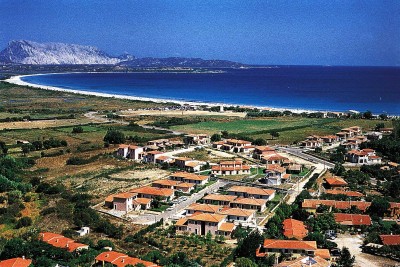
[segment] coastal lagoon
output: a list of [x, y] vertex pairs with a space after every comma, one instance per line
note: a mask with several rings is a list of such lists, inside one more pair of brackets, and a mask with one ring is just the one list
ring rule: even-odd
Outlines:
[[198, 73], [189, 72], [185, 73], [159, 72], [125, 73], [72, 73], [24, 76], [20, 79], [27, 83], [97, 93], [148, 98], [209, 103], [222, 103], [227, 104], [307, 110], [330, 111], [341, 111], [356, 110], [361, 112], [369, 110], [377, 114], [386, 113], [392, 115], [400, 115], [400, 67], [338, 67], [312, 66], [275, 66], [277, 67], [240, 69], [227, 69]]

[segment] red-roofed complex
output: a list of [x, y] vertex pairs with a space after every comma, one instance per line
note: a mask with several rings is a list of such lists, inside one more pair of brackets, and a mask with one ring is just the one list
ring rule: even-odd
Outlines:
[[292, 256], [296, 258], [302, 256], [314, 256], [317, 250], [317, 246], [316, 241], [307, 241], [287, 240], [265, 239], [263, 245], [259, 247], [256, 251], [256, 257], [266, 257], [271, 255], [278, 254], [278, 256], [283, 253], [288, 254], [292, 254]]
[[22, 258], [11, 258], [13, 259], [9, 259], [1, 261], [0, 262], [0, 267], [27, 267], [31, 265], [32, 261], [33, 260]]
[[327, 188], [332, 189], [339, 188], [343, 188], [348, 186], [348, 184], [343, 178], [336, 176], [333, 177], [325, 178]]
[[364, 197], [364, 194], [360, 193], [361, 192], [352, 191], [336, 190], [325, 190], [325, 194], [338, 195], [344, 195], [349, 197], [353, 197], [357, 198]]
[[360, 226], [364, 225], [367, 226], [371, 225], [371, 219], [369, 215], [354, 214], [340, 213], [336, 213], [334, 214], [335, 220], [336, 222], [342, 225], [351, 226]]
[[381, 240], [383, 245], [392, 246], [399, 246], [400, 244], [400, 235], [380, 235]]
[[243, 160], [235, 160], [233, 161], [221, 161], [218, 165], [212, 166], [212, 174], [219, 175], [235, 175], [250, 174], [250, 166], [243, 164]]
[[118, 156], [134, 160], [141, 160], [143, 156], [143, 147], [142, 147], [131, 145], [120, 144], [118, 149], [117, 152], [117, 154]]
[[205, 185], [208, 181], [209, 177], [204, 175], [199, 175], [191, 173], [185, 172], [178, 172], [171, 174], [169, 179], [183, 182], [188, 183], [192, 183], [198, 185]]
[[161, 188], [145, 186], [146, 187], [142, 187], [130, 190], [131, 193], [135, 193], [141, 198], [148, 198], [153, 199], [157, 197], [159, 197], [164, 200], [171, 200], [174, 196], [174, 190], [166, 188]]
[[95, 263], [99, 263], [103, 266], [107, 263], [111, 264], [117, 267], [124, 267], [128, 265], [136, 266], [138, 264], [142, 264], [146, 267], [157, 267], [157, 264], [150, 262], [141, 260], [137, 258], [129, 257], [128, 255], [121, 253], [113, 251], [107, 251], [100, 254], [95, 258]]
[[275, 197], [275, 192], [277, 191], [270, 189], [265, 189], [256, 187], [244, 186], [233, 186], [226, 191], [230, 194], [228, 195], [233, 195], [241, 197], [248, 198], [262, 199], [271, 200]]
[[341, 201], [329, 200], [309, 199], [305, 199], [302, 204], [302, 208], [309, 212], [314, 213], [316, 212], [317, 207], [321, 206], [322, 205], [332, 207], [334, 207], [340, 210], [344, 210], [349, 209], [353, 206], [355, 206], [360, 210], [364, 212], [366, 211], [371, 204], [371, 202], [357, 201]]
[[365, 149], [361, 150], [351, 150], [347, 152], [346, 156], [346, 160], [352, 163], [370, 165], [376, 164], [380, 164], [382, 159], [382, 158], [376, 155], [375, 150], [371, 149]]
[[68, 250], [70, 252], [78, 251], [84, 249], [88, 249], [89, 247], [88, 245], [75, 242], [75, 241], [69, 238], [64, 237], [64, 236], [48, 232], [41, 232], [43, 233], [39, 233], [39, 239], [55, 247], [56, 247]]
[[290, 239], [293, 238], [300, 240], [307, 236], [308, 232], [303, 222], [293, 219], [285, 219], [283, 222], [283, 235]]
[[275, 266], [278, 267], [330, 267], [331, 265], [330, 261], [326, 260], [323, 258], [319, 256], [312, 257], [306, 256], [307, 257], [303, 257], [293, 260], [287, 261], [283, 261], [277, 265]]

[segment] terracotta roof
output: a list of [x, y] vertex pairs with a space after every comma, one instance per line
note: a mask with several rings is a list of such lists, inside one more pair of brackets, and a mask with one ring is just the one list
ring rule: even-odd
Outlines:
[[235, 160], [233, 161], [220, 161], [219, 164], [222, 165], [239, 165], [243, 164], [243, 160]]
[[345, 195], [351, 197], [362, 197], [365, 195], [359, 192], [353, 191], [334, 190], [325, 190], [326, 195], [327, 194], [338, 195], [340, 194]]
[[278, 172], [282, 173], [286, 171], [286, 168], [279, 166], [281, 165], [275, 164], [268, 164], [266, 170], [278, 171]]
[[331, 257], [329, 249], [317, 249], [315, 253], [315, 256], [318, 256], [324, 259], [329, 260], [330, 260]]
[[282, 179], [289, 179], [291, 176], [291, 174], [284, 174], [282, 177]]
[[369, 215], [353, 214], [340, 213], [336, 213], [334, 214], [335, 220], [336, 222], [343, 225], [355, 225], [353, 226], [360, 225], [371, 225], [371, 219]]
[[202, 164], [198, 161], [193, 161], [185, 163], [185, 166], [192, 167], [196, 167]]
[[175, 177], [187, 179], [201, 181], [207, 180], [208, 178], [208, 176], [200, 175], [195, 174], [186, 172], [178, 172], [171, 174], [170, 177]]
[[192, 158], [184, 157], [179, 157], [175, 158], [175, 160], [184, 161], [189, 161], [194, 160]]
[[107, 252], [100, 253], [96, 258], [97, 261], [102, 261], [112, 263], [112, 264], [117, 266], [118, 267], [124, 267], [127, 265], [135, 265], [139, 263], [143, 264], [147, 267], [156, 267], [157, 265], [151, 262], [141, 260], [137, 258], [129, 257], [128, 255], [121, 253], [113, 251], [105, 251]]
[[400, 235], [380, 235], [381, 240], [384, 245], [400, 245]]
[[371, 202], [357, 201], [343, 201], [327, 200], [309, 199], [305, 199], [302, 204], [302, 208], [310, 208], [315, 209], [318, 205], [332, 206], [338, 209], [348, 209], [352, 207], [350, 206], [355, 206], [362, 211], [366, 211], [367, 209], [371, 204]]
[[32, 262], [33, 261], [29, 259], [19, 258], [11, 258], [13, 259], [9, 259], [1, 261], [0, 262], [0, 267], [28, 267]]
[[237, 197], [238, 196], [228, 195], [214, 194], [210, 194], [202, 198], [205, 200], [223, 201], [227, 201], [230, 202], [236, 199]]
[[211, 213], [215, 213], [219, 211], [222, 207], [217, 205], [208, 204], [204, 204], [194, 203], [192, 204], [185, 209], [187, 210], [191, 210], [205, 212]]
[[180, 183], [180, 181], [171, 180], [165, 179], [161, 179], [159, 180], [153, 181], [152, 184], [154, 186], [156, 184], [167, 186], [174, 186]]
[[219, 170], [223, 171], [227, 171], [244, 170], [250, 170], [250, 166], [246, 165], [238, 165], [226, 167], [221, 167], [221, 165], [214, 165], [213, 167], [212, 165], [212, 170], [215, 171], [219, 171]]
[[218, 229], [220, 231], [227, 232], [231, 232], [235, 229], [235, 225], [234, 223], [230, 223], [226, 222], [227, 223], [222, 223]]
[[159, 154], [163, 154], [163, 152], [159, 151], [150, 151], [148, 152], [147, 153], [147, 154], [151, 154], [155, 155]]
[[265, 239], [263, 244], [264, 248], [286, 249], [301, 249], [306, 250], [315, 251], [317, 250], [317, 246], [316, 241], [308, 241], [288, 240], [267, 239]]
[[61, 235], [56, 234], [47, 232], [43, 232], [39, 234], [39, 236], [43, 242], [45, 242], [55, 247], [66, 249], [70, 252], [72, 252], [79, 248], [88, 248], [88, 245], [80, 243], [75, 242], [73, 239], [67, 238]]
[[145, 186], [146, 187], [142, 187], [130, 190], [130, 192], [137, 193], [152, 195], [168, 197], [173, 195], [174, 194], [174, 190], [167, 188], [161, 188]]
[[289, 261], [283, 261], [277, 265], [275, 266], [278, 267], [327, 267], [331, 266], [330, 262], [319, 256], [311, 257], [307, 256], [305, 257], [297, 258], [297, 259]]
[[108, 251], [106, 252], [100, 253], [95, 259], [98, 261], [103, 261], [111, 263], [116, 260], [122, 257], [123, 258], [129, 257], [125, 254], [113, 251]]
[[263, 199], [245, 198], [238, 198], [231, 202], [232, 203], [237, 204], [248, 205], [261, 206], [266, 204], [267, 200]]
[[62, 235], [49, 232], [42, 232], [38, 235], [40, 235], [40, 239], [45, 242], [46, 242], [54, 238], [59, 238], [63, 237]]
[[133, 201], [137, 202], [137, 203], [142, 205], [146, 205], [151, 202], [151, 199], [145, 198], [137, 198]]
[[218, 212], [220, 214], [236, 216], [241, 216], [248, 217], [253, 215], [258, 211], [254, 210], [245, 209], [235, 208], [225, 208]]
[[189, 216], [181, 218], [175, 223], [175, 226], [185, 226], [188, 220]]
[[244, 186], [233, 186], [226, 191], [231, 192], [238, 192], [245, 193], [253, 195], [260, 195], [269, 196], [275, 193], [277, 191], [270, 189], [266, 189], [254, 187]]
[[134, 193], [127, 192], [125, 193], [121, 193], [113, 195], [113, 199], [114, 198], [126, 199], [131, 198], [137, 195], [138, 194]]
[[343, 178], [335, 176], [336, 177], [325, 178], [326, 182], [330, 185], [337, 185], [335, 186], [342, 185], [346, 185], [348, 184]]
[[124, 148], [128, 148], [130, 146], [125, 144], [120, 144], [118, 148], [122, 148], [120, 149]]
[[283, 233], [287, 238], [291, 238], [302, 239], [307, 236], [308, 232], [303, 222], [293, 219], [285, 219], [283, 222], [283, 228], [284, 232]]
[[287, 158], [276, 153], [270, 155], [266, 155], [265, 154], [264, 159], [269, 160], [280, 160], [287, 159]]
[[171, 158], [167, 156], [166, 156], [160, 156], [156, 159], [159, 160], [167, 160]]
[[190, 188], [195, 186], [197, 184], [192, 183], [188, 183], [182, 182], [175, 186], [175, 188]]
[[226, 215], [216, 214], [204, 213], [200, 213], [202, 214], [193, 215], [188, 218], [190, 220], [200, 221], [215, 222], [219, 223], [219, 222], [223, 221], [226, 217]]

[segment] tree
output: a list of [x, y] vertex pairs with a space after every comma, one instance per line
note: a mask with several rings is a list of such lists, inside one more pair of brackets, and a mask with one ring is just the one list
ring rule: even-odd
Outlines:
[[237, 258], [235, 262], [236, 265], [234, 266], [241, 267], [255, 267], [259, 266], [250, 259], [248, 258], [240, 257], [242, 258]]
[[256, 138], [258, 139], [254, 140], [253, 144], [257, 146], [263, 146], [267, 145], [267, 144], [266, 140], [261, 138]]
[[262, 244], [264, 240], [263, 236], [259, 233], [260, 232], [256, 230], [252, 232], [248, 235], [248, 236], [239, 241], [238, 245], [235, 251], [235, 255], [237, 258], [242, 257], [251, 258], [249, 259], [255, 260], [255, 253], [260, 244]]
[[352, 267], [354, 264], [355, 260], [355, 256], [351, 256], [349, 249], [347, 247], [343, 247], [341, 250], [340, 254], [334, 266], [341, 267]]
[[270, 132], [270, 134], [272, 138], [272, 139], [277, 138], [280, 136], [279, 132], [278, 132], [274, 130]]
[[117, 144], [124, 143], [125, 141], [125, 137], [124, 133], [114, 129], [109, 129], [106, 134], [103, 140], [111, 144]]
[[217, 134], [213, 134], [211, 137], [211, 141], [214, 142], [221, 141], [221, 135], [216, 133]]
[[79, 126], [75, 127], [73, 127], [72, 133], [83, 133], [84, 129], [83, 131], [83, 127]]
[[372, 119], [373, 117], [372, 112], [371, 111], [367, 111], [363, 113], [363, 118], [368, 119]]
[[332, 168], [332, 173], [336, 175], [341, 176], [344, 174], [346, 170], [345, 169], [341, 163], [336, 163], [333, 169]]
[[22, 152], [24, 155], [25, 157], [31, 150], [31, 145], [29, 144], [23, 144], [21, 147]]
[[14, 227], [18, 229], [20, 228], [27, 227], [31, 225], [32, 225], [32, 219], [29, 217], [23, 217], [18, 220], [16, 226]]
[[369, 208], [368, 207], [368, 212], [371, 216], [384, 217], [384, 214], [387, 213], [390, 207], [390, 205], [389, 201], [384, 198], [378, 197], [374, 199], [373, 199]]

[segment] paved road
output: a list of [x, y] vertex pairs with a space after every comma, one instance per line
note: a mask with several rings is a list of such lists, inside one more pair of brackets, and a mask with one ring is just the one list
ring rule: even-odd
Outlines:
[[174, 215], [180, 212], [188, 206], [202, 198], [206, 193], [210, 193], [215, 190], [215, 191], [220, 187], [224, 186], [227, 182], [226, 181], [218, 180], [217, 182], [207, 187], [199, 192], [194, 194], [185, 201], [182, 202], [173, 206], [174, 210], [170, 211], [166, 211], [160, 214], [145, 214], [135, 217], [131, 217], [132, 221], [132, 222], [140, 224], [149, 224], [154, 223], [162, 219], [165, 221], [172, 218]]
[[335, 165], [332, 163], [313, 156], [302, 152], [302, 149], [298, 148], [290, 147], [279, 147], [279, 149], [285, 152], [296, 156], [311, 162], [315, 163], [319, 163], [325, 165], [326, 168], [333, 168]]

